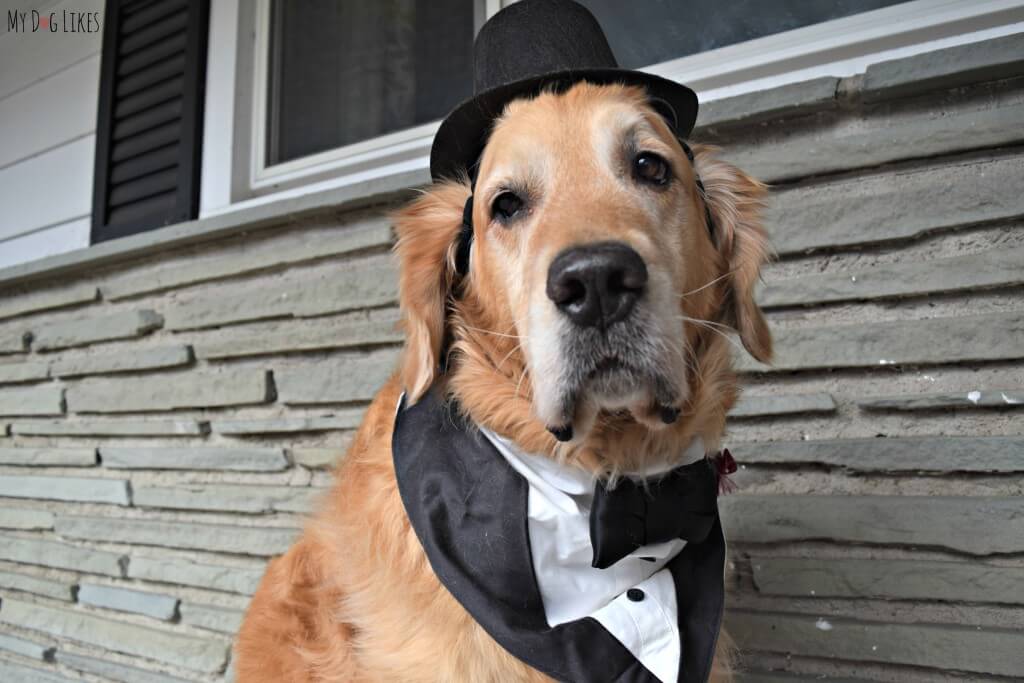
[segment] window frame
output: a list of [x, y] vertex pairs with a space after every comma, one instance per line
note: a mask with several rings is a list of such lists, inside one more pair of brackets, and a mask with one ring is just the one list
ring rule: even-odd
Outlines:
[[[222, 74], [206, 92], [221, 99], [206, 106], [217, 115], [207, 118], [205, 146], [220, 163], [204, 165], [201, 216], [216, 214], [278, 198], [287, 198], [322, 189], [340, 187], [428, 168], [430, 145], [439, 120], [271, 166], [261, 163], [266, 153], [270, 0], [220, 0], [220, 26], [211, 26], [211, 70]], [[914, 0], [910, 2], [808, 26], [644, 67], [645, 71], [683, 82], [697, 91], [704, 102], [824, 76], [848, 76], [860, 73], [871, 63], [1013, 33], [1024, 30], [1024, 0]], [[477, 27], [492, 14], [517, 0], [478, 0]], [[214, 35], [228, 48], [214, 55]], [[233, 78], [226, 94], [215, 85], [227, 81], [226, 73]], [[231, 158], [230, 167], [225, 170], [223, 160]]]

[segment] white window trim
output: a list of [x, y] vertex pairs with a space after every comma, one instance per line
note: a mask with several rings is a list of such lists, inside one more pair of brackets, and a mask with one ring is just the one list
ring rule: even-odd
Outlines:
[[[219, 77], [209, 85], [204, 145], [202, 216], [211, 215], [325, 189], [428, 168], [430, 145], [439, 122], [430, 123], [268, 167], [256, 162], [265, 158], [266, 96], [270, 0], [239, 4], [239, 0], [219, 0], [227, 5], [211, 17], [211, 40], [223, 30], [231, 34], [221, 39], [224, 48], [237, 46], [237, 50], [210, 50], [208, 73]], [[1024, 0], [915, 0], [907, 3], [789, 31], [647, 67], [643, 70], [687, 83], [704, 102], [822, 76], [848, 76], [861, 73], [872, 63], [1024, 31]], [[483, 0], [486, 17], [515, 0]], [[232, 146], [232, 168], [223, 167], [225, 144]], [[234, 88], [224, 82], [227, 73], [234, 74]], [[246, 17], [245, 9], [256, 7], [255, 13]], [[226, 98], [233, 100], [234, 107], [224, 104]], [[251, 42], [238, 38], [252, 35]], [[209, 98], [218, 100], [214, 109]]]

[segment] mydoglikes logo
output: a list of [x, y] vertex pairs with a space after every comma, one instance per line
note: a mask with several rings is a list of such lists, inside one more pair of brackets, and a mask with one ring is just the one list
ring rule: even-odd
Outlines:
[[7, 10], [7, 32], [24, 33], [48, 32], [53, 33], [94, 33], [100, 31], [100, 12], [96, 11], [88, 12], [79, 12], [65, 9], [59, 12], [42, 13], [36, 10], [27, 11]]

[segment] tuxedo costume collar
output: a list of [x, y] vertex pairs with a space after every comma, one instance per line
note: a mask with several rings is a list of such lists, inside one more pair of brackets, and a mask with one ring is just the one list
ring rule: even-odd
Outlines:
[[[434, 571], [443, 585], [500, 645], [524, 662], [560, 681], [641, 683], [676, 681], [703, 682], [708, 678], [721, 622], [723, 603], [724, 538], [715, 513], [703, 537], [686, 542], [674, 539], [639, 547], [606, 569], [593, 568], [588, 516], [595, 499], [594, 481], [583, 471], [560, 465], [549, 458], [522, 453], [510, 441], [468, 424], [435, 386], [415, 406], [398, 405], [393, 436], [393, 456], [399, 489], [406, 511]], [[683, 457], [692, 471], [711, 470], [698, 442]]]

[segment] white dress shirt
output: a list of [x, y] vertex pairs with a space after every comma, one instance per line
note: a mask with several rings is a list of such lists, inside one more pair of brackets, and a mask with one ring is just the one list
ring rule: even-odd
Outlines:
[[[591, 567], [593, 552], [589, 531], [589, 516], [594, 494], [595, 478], [580, 469], [560, 464], [548, 457], [523, 452], [510, 441], [482, 427], [482, 432], [516, 471], [528, 481], [528, 531], [534, 571], [543, 602], [547, 623], [552, 626], [589, 616], [595, 619], [659, 680], [668, 683], [677, 681], [681, 654], [674, 580], [665, 565], [686, 546], [682, 539], [642, 547], [605, 570]], [[698, 437], [687, 448], [681, 461], [645, 471], [641, 476], [652, 476], [676, 467], [692, 463], [704, 457], [703, 443]]]

